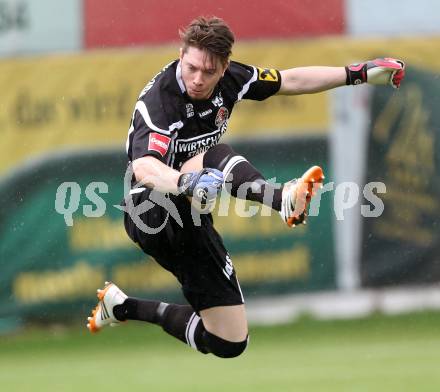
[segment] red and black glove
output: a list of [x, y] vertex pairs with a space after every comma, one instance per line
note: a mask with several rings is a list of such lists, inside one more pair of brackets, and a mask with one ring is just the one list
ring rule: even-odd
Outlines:
[[405, 73], [405, 65], [403, 61], [392, 58], [380, 58], [362, 63], [349, 65], [345, 67], [347, 77], [346, 82], [347, 85], [355, 85], [365, 83], [376, 85], [385, 85], [389, 84], [395, 88], [399, 88], [400, 84], [404, 77]]

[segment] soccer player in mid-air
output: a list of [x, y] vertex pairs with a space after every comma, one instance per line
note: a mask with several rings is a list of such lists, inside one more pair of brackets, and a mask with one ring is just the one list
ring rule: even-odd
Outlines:
[[[225, 133], [234, 105], [242, 99], [263, 100], [274, 95], [294, 95], [316, 93], [341, 86], [365, 83], [399, 85], [404, 76], [404, 65], [402, 61], [390, 58], [378, 59], [344, 67], [329, 67], [317, 66], [293, 68], [280, 71], [256, 67], [229, 60], [235, 36], [222, 19], [198, 17], [181, 33], [182, 43], [179, 59], [165, 66], [143, 89], [135, 106], [128, 135], [127, 148], [128, 159], [133, 171], [131, 192], [126, 202], [124, 217], [126, 231], [130, 238], [161, 265], [176, 277], [189, 304], [181, 305], [129, 297], [113, 283], [106, 282], [105, 287], [98, 291], [98, 303], [86, 325], [93, 333], [108, 325], [127, 320], [138, 320], [160, 325], [166, 332], [201, 352], [225, 358], [236, 357], [244, 351], [248, 342], [248, 329], [243, 296], [231, 259], [219, 235], [214, 228], [211, 213], [202, 213], [195, 219], [195, 205], [199, 208], [211, 205], [222, 188], [226, 188], [233, 196], [262, 203], [279, 212], [284, 222], [291, 227], [305, 222], [307, 206], [316, 189], [315, 185], [321, 183], [324, 177], [321, 169], [315, 165], [299, 178], [280, 186], [267, 182], [257, 169], [228, 145], [219, 143], [221, 136]], [[143, 213], [132, 213], [145, 202], [150, 203]]]

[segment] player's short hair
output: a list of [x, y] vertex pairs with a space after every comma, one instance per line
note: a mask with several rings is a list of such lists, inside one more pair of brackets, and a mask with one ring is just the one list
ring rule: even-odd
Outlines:
[[229, 27], [221, 18], [215, 17], [206, 18], [201, 16], [195, 19], [187, 26], [185, 30], [179, 30], [180, 36], [183, 42], [183, 51], [185, 52], [188, 47], [192, 46], [202, 50], [206, 50], [210, 55], [218, 57], [225, 65], [232, 53], [232, 47], [235, 40], [233, 33]]

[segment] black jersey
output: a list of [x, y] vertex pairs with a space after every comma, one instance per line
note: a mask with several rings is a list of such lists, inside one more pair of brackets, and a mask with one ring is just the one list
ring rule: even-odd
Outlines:
[[185, 161], [192, 157], [201, 153], [218, 143], [221, 137], [226, 131], [234, 105], [242, 99], [263, 100], [275, 94], [279, 90], [281, 83], [281, 77], [279, 71], [272, 69], [263, 69], [231, 61], [224, 75], [219, 81], [209, 99], [205, 100], [192, 100], [187, 94], [181, 75], [180, 61], [177, 60], [169, 64], [148, 83], [142, 91], [137, 101], [130, 125], [126, 148], [128, 157], [130, 161], [149, 155], [153, 156], [172, 168], [179, 170]]

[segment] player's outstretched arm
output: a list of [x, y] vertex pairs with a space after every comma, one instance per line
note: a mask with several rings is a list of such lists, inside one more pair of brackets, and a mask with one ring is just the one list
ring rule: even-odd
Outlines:
[[380, 85], [388, 85], [398, 88], [404, 77], [405, 69], [405, 65], [403, 61], [391, 58], [381, 58], [362, 63], [354, 64], [344, 67], [336, 67], [314, 66], [293, 68], [281, 71], [281, 86], [278, 94], [283, 95], [293, 95], [317, 93], [345, 85], [355, 85], [365, 83]]
[[317, 93], [341, 86], [345, 85], [346, 81], [346, 72], [344, 67], [308, 66], [310, 67], [299, 67], [280, 71], [281, 77], [281, 87], [277, 94], [284, 95], [295, 95]]

